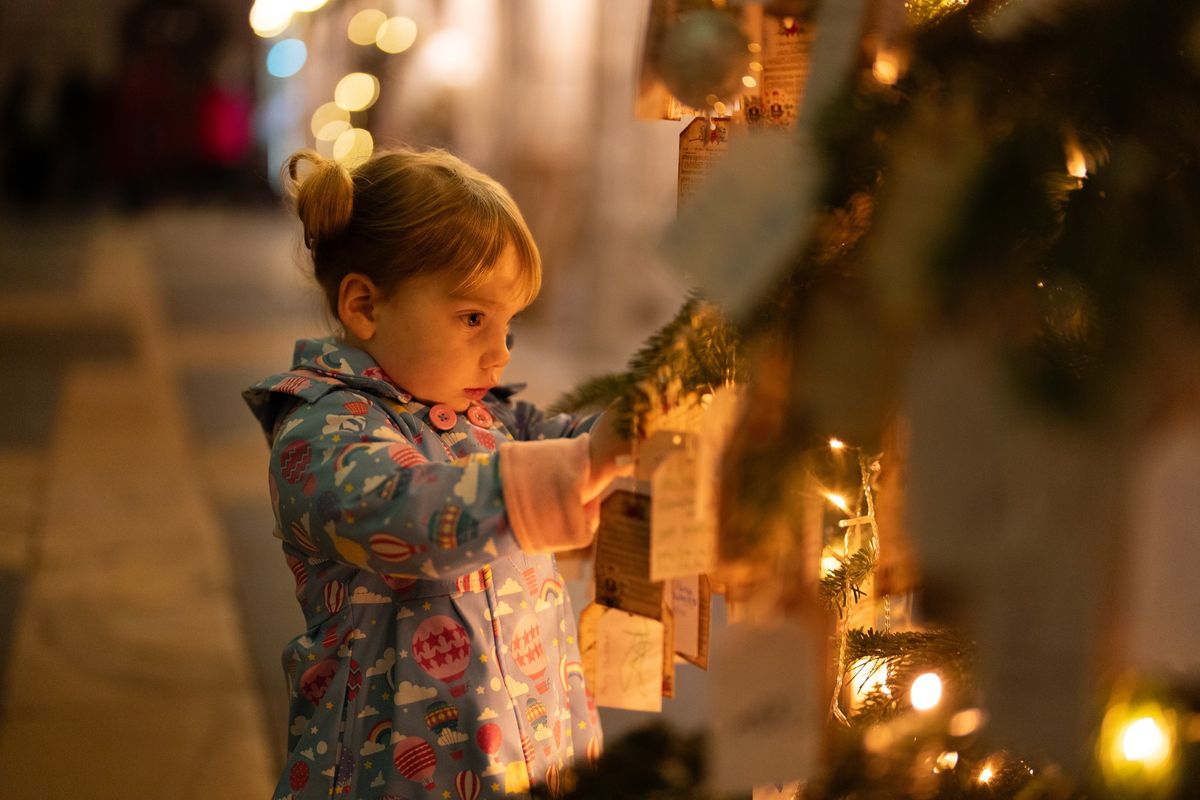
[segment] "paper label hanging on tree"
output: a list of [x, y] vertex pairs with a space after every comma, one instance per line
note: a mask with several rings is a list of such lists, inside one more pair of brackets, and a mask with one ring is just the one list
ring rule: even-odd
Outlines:
[[717, 792], [744, 792], [748, 787], [803, 780], [814, 773], [823, 732], [825, 703], [822, 632], [785, 620], [769, 626], [755, 626], [745, 623], [729, 626], [719, 641], [712, 668], [713, 716], [709, 763], [712, 767], [713, 789]]
[[650, 581], [649, 570], [650, 527], [650, 499], [648, 495], [620, 489], [611, 493], [602, 503], [600, 525], [597, 534], [595, 569], [595, 601], [601, 605], [620, 609], [654, 619], [661, 619], [663, 603], [663, 583]]
[[663, 626], [662, 645], [662, 656], [661, 697], [675, 698], [675, 661], [674, 657], [675, 627], [675, 616], [664, 591], [664, 606], [662, 612], [661, 621]]
[[649, 573], [653, 581], [711, 573], [715, 570], [716, 546], [716, 528], [711, 514], [699, 512], [696, 501], [697, 467], [695, 436], [686, 435], [678, 448], [659, 463], [651, 480], [651, 531]]
[[706, 515], [712, 519], [716, 519], [722, 461], [729, 438], [736, 426], [742, 389], [735, 386], [722, 386], [715, 391], [702, 420], [696, 448], [696, 493], [695, 500], [698, 514]]
[[691, 197], [704, 182], [712, 167], [729, 151], [729, 118], [710, 118], [698, 117], [690, 122], [679, 135], [678, 185], [677, 202], [681, 207]]
[[697, 575], [692, 577], [674, 579], [670, 583], [670, 605], [674, 622], [674, 652], [686, 661], [707, 670], [711, 619], [711, 590], [707, 575]]
[[659, 621], [592, 603], [581, 612], [579, 628], [582, 661], [588, 685], [592, 688], [596, 705], [642, 711], [661, 711], [663, 680], [663, 625]]
[[[801, 104], [808, 75], [811, 49], [814, 38], [814, 28], [812, 24], [795, 17], [782, 17], [765, 15], [763, 23], [762, 64], [759, 99], [761, 124], [785, 128], [795, 122]], [[747, 109], [748, 122], [751, 115]]]

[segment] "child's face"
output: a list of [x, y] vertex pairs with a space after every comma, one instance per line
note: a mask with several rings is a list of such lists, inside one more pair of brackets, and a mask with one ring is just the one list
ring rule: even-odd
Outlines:
[[454, 281], [443, 276], [413, 278], [400, 285], [388, 300], [375, 305], [375, 334], [366, 344], [366, 349], [393, 380], [419, 400], [430, 404], [443, 403], [463, 412], [472, 402], [478, 402], [487, 390], [498, 383], [510, 357], [506, 341], [510, 321], [523, 308], [519, 262], [511, 245], [502, 253], [488, 279], [467, 295], [452, 294]]

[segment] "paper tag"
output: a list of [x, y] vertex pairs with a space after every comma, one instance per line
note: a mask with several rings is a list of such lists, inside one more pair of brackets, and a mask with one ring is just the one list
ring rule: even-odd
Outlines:
[[729, 438], [736, 426], [742, 390], [735, 386], [724, 386], [717, 389], [703, 417], [697, 442], [696, 493], [695, 499], [698, 512], [716, 518], [722, 460]]
[[721, 117], [710, 118], [696, 117], [679, 133], [678, 181], [677, 203], [682, 206], [702, 185], [712, 168], [729, 150], [730, 119]]
[[582, 661], [588, 683], [592, 688], [597, 705], [608, 707], [645, 711], [661, 711], [662, 681], [663, 626], [661, 622], [592, 603], [581, 612], [579, 628]]
[[709, 754], [715, 792], [745, 792], [749, 787], [807, 779], [814, 773], [823, 731], [824, 694], [822, 633], [787, 620], [773, 625], [757, 627], [744, 623], [728, 627], [720, 639], [712, 670], [713, 720]]
[[650, 521], [650, 496], [617, 489], [602, 502], [600, 526], [597, 534], [595, 574], [595, 600], [602, 605], [620, 609], [657, 620], [661, 619], [663, 600], [663, 583], [651, 581], [649, 575]]
[[651, 580], [657, 581], [709, 573], [715, 569], [717, 543], [715, 522], [710, 512], [698, 513], [696, 498], [697, 460], [695, 456], [695, 437], [688, 436], [681, 447], [665, 457], [655, 470], [651, 482], [651, 525], [649, 571]]
[[662, 647], [662, 664], [661, 697], [675, 698], [675, 661], [674, 657], [675, 627], [675, 618], [664, 591], [664, 604], [661, 620], [663, 624]]
[[[809, 71], [810, 56], [815, 28], [811, 23], [795, 17], [781, 17], [764, 15], [763, 26], [761, 90], [760, 96], [761, 124], [784, 127], [792, 125], [797, 117]], [[747, 116], [749, 122], [750, 115], [748, 107]]]
[[670, 605], [674, 621], [674, 652], [687, 661], [707, 670], [708, 663], [711, 609], [711, 591], [706, 574], [684, 578], [677, 578], [670, 582]]

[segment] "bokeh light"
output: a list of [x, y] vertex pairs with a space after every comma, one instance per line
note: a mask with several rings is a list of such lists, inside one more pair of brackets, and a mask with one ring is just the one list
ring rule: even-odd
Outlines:
[[416, 40], [418, 31], [416, 23], [408, 17], [399, 16], [388, 19], [378, 30], [376, 37], [376, 44], [382, 51], [393, 54], [402, 52], [410, 48]]
[[379, 9], [365, 9], [355, 14], [351, 19], [348, 26], [348, 37], [353, 43], [361, 45], [371, 45], [375, 43], [381, 27], [388, 21], [387, 15]]
[[277, 41], [269, 50], [266, 58], [267, 70], [271, 75], [282, 78], [289, 77], [297, 73], [305, 64], [307, 57], [307, 49], [303, 41], [292, 38]]
[[290, 0], [255, 0], [249, 14], [250, 24], [255, 34], [263, 38], [272, 38], [284, 32], [291, 23], [294, 7]]
[[942, 683], [937, 673], [930, 672], [919, 675], [913, 682], [910, 697], [913, 708], [919, 711], [929, 710], [937, 706], [942, 696]]
[[359, 128], [351, 128], [338, 136], [333, 146], [333, 157], [348, 168], [353, 168], [369, 159], [373, 151], [373, 139], [369, 131]]
[[327, 138], [331, 141], [344, 130], [350, 127], [350, 113], [333, 102], [327, 102], [316, 109], [311, 118], [310, 126], [312, 134], [319, 139], [326, 138], [323, 132], [331, 130], [330, 126], [340, 123], [345, 126]]
[[310, 13], [316, 11], [325, 6], [328, 0], [292, 0], [293, 8], [298, 12]]
[[334, 92], [334, 101], [339, 107], [348, 111], [359, 111], [367, 109], [375, 103], [379, 95], [380, 84], [376, 77], [368, 73], [356, 72], [344, 76], [338, 83]]
[[429, 37], [421, 51], [422, 64], [432, 80], [450, 88], [465, 88], [475, 83], [481, 75], [482, 66], [471, 37], [466, 31], [454, 28], [443, 28]]

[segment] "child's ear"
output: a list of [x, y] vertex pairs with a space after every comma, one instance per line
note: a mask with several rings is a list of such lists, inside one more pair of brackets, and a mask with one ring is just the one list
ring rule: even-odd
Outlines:
[[376, 333], [375, 305], [380, 296], [378, 288], [370, 278], [359, 273], [349, 273], [340, 282], [337, 309], [339, 318], [346, 330], [360, 341], [369, 341]]

